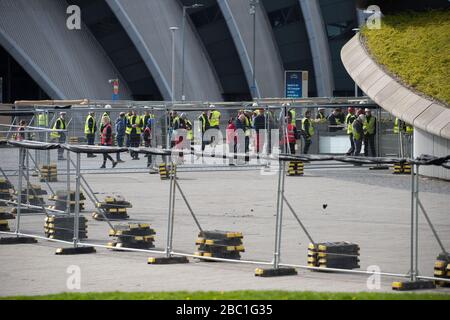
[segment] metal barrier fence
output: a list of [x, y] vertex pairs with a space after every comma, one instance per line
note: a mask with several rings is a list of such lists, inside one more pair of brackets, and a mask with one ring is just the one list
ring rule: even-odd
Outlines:
[[[277, 172], [277, 203], [275, 219], [275, 245], [272, 261], [264, 261], [251, 259], [239, 260], [209, 257], [200, 257], [204, 260], [233, 262], [272, 266], [275, 271], [283, 267], [289, 267], [313, 270], [322, 270], [349, 273], [374, 274], [370, 271], [312, 267], [306, 265], [281, 263], [281, 243], [283, 227], [284, 203], [288, 207], [303, 231], [311, 242], [315, 243], [308, 231], [307, 227], [288, 200], [285, 194], [285, 169], [287, 161], [303, 161], [307, 162], [326, 161], [337, 161], [355, 164], [389, 164], [410, 162], [413, 166], [411, 177], [410, 255], [410, 270], [408, 274], [382, 272], [378, 274], [388, 276], [409, 278], [413, 281], [424, 279], [449, 282], [450, 280], [418, 275], [418, 264], [419, 230], [418, 226], [419, 212], [423, 214], [442, 252], [448, 254], [435, 229], [419, 197], [419, 181], [420, 165], [439, 165], [450, 169], [450, 156], [443, 158], [422, 157], [417, 159], [383, 158], [368, 158], [343, 156], [293, 155], [282, 154], [278, 156], [262, 156], [265, 160], [278, 163]], [[85, 247], [98, 247], [111, 249], [111, 247], [100, 243], [100, 241], [84, 241], [80, 239], [78, 225], [80, 214], [80, 192], [82, 188], [90, 196], [96, 196], [81, 173], [81, 155], [90, 152], [99, 154], [106, 153], [127, 152], [129, 148], [77, 146], [34, 142], [26, 141], [22, 142], [10, 141], [9, 144], [19, 148], [19, 164], [18, 199], [22, 199], [21, 195], [23, 176], [29, 185], [29, 171], [24, 175], [24, 163], [29, 156], [28, 150], [55, 150], [62, 148], [68, 151], [67, 169], [67, 191], [71, 190], [70, 181], [71, 164], [75, 171], [75, 201], [73, 237], [73, 241], [65, 241], [53, 239], [49, 239], [34, 232], [24, 232], [21, 223], [21, 209], [30, 206], [17, 201], [17, 208], [15, 232], [0, 232], [9, 235], [31, 237], [73, 245], [74, 248]], [[196, 225], [201, 232], [203, 229], [177, 178], [177, 170], [170, 170], [169, 197], [169, 208], [167, 216], [166, 243], [163, 249], [150, 250], [146, 249], [116, 248], [121, 251], [132, 251], [163, 254], [167, 257], [193, 257], [198, 258], [198, 256], [175, 250], [173, 246], [175, 199], [177, 190], [180, 193]], [[175, 150], [144, 148], [135, 148], [131, 150], [143, 154], [171, 157], [171, 165], [175, 164], [173, 160], [181, 150]], [[214, 154], [216, 158], [232, 159], [236, 156], [244, 157], [246, 155], [227, 154]], [[76, 161], [72, 162], [69, 154], [73, 152], [76, 156]], [[105, 216], [106, 221], [113, 230], [115, 228]], [[55, 212], [62, 215], [71, 214], [68, 212]], [[98, 203], [98, 199], [92, 199], [93, 202]], [[27, 157], [23, 157], [24, 152], [28, 153]], [[48, 215], [47, 211], [43, 208], [44, 214]], [[208, 157], [212, 154], [202, 154]], [[182, 150], [188, 153], [191, 150]], [[201, 154], [197, 152], [193, 154]]]
[[[89, 112], [94, 112], [97, 125], [100, 129], [101, 117], [106, 112], [110, 115], [113, 126], [121, 111], [127, 113], [131, 110], [135, 110], [141, 116], [146, 112], [150, 113], [154, 118], [152, 129], [151, 147], [159, 148], [170, 147], [167, 140], [171, 137], [171, 126], [168, 114], [176, 110], [179, 114], [184, 113], [191, 122], [196, 121], [202, 112], [211, 110], [210, 105], [214, 105], [221, 113], [220, 129], [224, 141], [218, 141], [218, 149], [226, 145], [226, 128], [230, 117], [236, 118], [238, 110], [249, 110], [264, 109], [265, 121], [265, 127], [267, 131], [280, 129], [283, 121], [282, 116], [285, 110], [295, 109], [296, 119], [296, 125], [299, 130], [302, 126], [301, 120], [306, 110], [312, 111], [312, 119], [317, 118], [319, 108], [323, 108], [328, 116], [336, 108], [341, 109], [345, 114], [347, 107], [370, 108], [377, 119], [376, 146], [377, 156], [412, 156], [412, 135], [394, 133], [394, 118], [375, 104], [366, 98], [314, 98], [295, 100], [287, 99], [263, 99], [256, 102], [257, 106], [252, 102], [215, 103], [195, 102], [181, 103], [124, 101], [120, 102], [108, 101], [90, 101], [82, 105], [71, 105], [67, 107], [57, 107], [47, 104], [30, 104], [22, 103], [10, 112], [12, 125], [17, 125], [19, 119], [25, 119], [36, 128], [42, 128], [42, 124], [39, 120], [39, 115], [44, 114], [47, 120], [47, 125], [42, 129], [48, 129], [36, 133], [34, 139], [43, 142], [51, 142], [51, 131], [60, 111], [66, 112], [67, 132], [66, 143], [75, 144], [86, 144], [86, 137], [84, 131], [86, 119]], [[314, 124], [315, 132], [310, 149], [311, 154], [345, 154], [351, 145], [346, 131], [345, 124], [331, 125], [326, 121], [316, 119]], [[39, 152], [35, 156], [38, 165], [51, 163], [56, 159], [48, 159], [48, 153]], [[136, 162], [131, 165], [128, 161], [127, 164], [119, 166], [123, 169], [143, 169], [147, 166], [141, 162]], [[10, 126], [1, 131], [9, 140], [15, 129], [11, 124], [4, 124]], [[297, 139], [296, 148], [296, 154], [303, 154], [304, 139]], [[266, 138], [264, 148], [269, 155], [273, 149], [269, 147], [270, 137]], [[95, 144], [100, 143], [100, 135], [98, 130], [95, 136]], [[254, 133], [250, 141], [250, 148], [255, 149]], [[208, 152], [212, 145], [206, 145]], [[197, 138], [196, 145], [201, 144]], [[107, 104], [112, 107], [106, 109]], [[4, 110], [2, 114], [9, 114]]]

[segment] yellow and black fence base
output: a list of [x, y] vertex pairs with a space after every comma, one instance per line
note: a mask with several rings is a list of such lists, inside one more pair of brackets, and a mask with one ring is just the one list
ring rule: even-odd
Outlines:
[[288, 276], [297, 275], [297, 272], [295, 268], [291, 268], [283, 267], [281, 268], [270, 268], [266, 269], [260, 268], [255, 269], [255, 276], [262, 277], [269, 277]]
[[116, 226], [115, 224], [114, 229], [110, 229], [109, 236], [115, 237], [115, 240], [109, 243], [108, 242], [108, 247], [115, 248], [123, 248], [146, 249], [150, 249], [155, 247], [154, 245], [155, 235], [156, 233], [154, 229], [150, 228], [150, 224], [121, 224]]
[[159, 165], [159, 169], [160, 179], [163, 180], [167, 180], [170, 178], [170, 174], [172, 174], [174, 169], [176, 169], [175, 165], [173, 169], [172, 169], [172, 165], [164, 163], [162, 163]]
[[35, 239], [36, 238], [16, 236], [18, 237], [8, 237], [0, 238], [0, 245], [4, 245], [23, 244], [33, 244], [39, 242]]
[[[45, 206], [45, 202], [43, 196], [47, 194], [46, 190], [42, 189], [40, 185], [31, 184], [28, 188], [23, 189], [21, 195], [21, 204], [27, 204], [39, 207]], [[40, 208], [21, 208], [21, 213], [41, 213], [45, 211]], [[17, 207], [15, 207], [11, 209], [11, 214], [17, 214]], [[16, 204], [18, 199], [18, 193], [16, 190], [15, 194], [15, 198]]]
[[301, 161], [289, 161], [287, 171], [287, 176], [303, 176], [304, 174], [304, 163]]
[[393, 174], [411, 174], [411, 164], [407, 162], [403, 162], [405, 163], [395, 163], [393, 167]]
[[[67, 209], [68, 202], [67, 201], [67, 191], [63, 190], [59, 191], [58, 191], [53, 195], [48, 198], [49, 201], [54, 201], [55, 205], [47, 207], [50, 209], [64, 211], [68, 210]], [[69, 191], [69, 195], [70, 201], [69, 199], [70, 212], [73, 213], [75, 212], [75, 207], [76, 203], [75, 198], [75, 191], [71, 191], [70, 193]], [[85, 196], [83, 192], [80, 192], [79, 210], [82, 211], [85, 209], [84, 204], [85, 206], [84, 201], [86, 200]]]
[[419, 290], [432, 289], [436, 288], [436, 287], [433, 281], [429, 280], [418, 280], [416, 281], [403, 281], [393, 282], [392, 285], [392, 289], [398, 291], [408, 291]]
[[104, 202], [97, 203], [97, 208], [104, 210], [103, 214], [96, 212], [93, 213], [92, 217], [96, 220], [102, 221], [106, 218], [112, 220], [125, 220], [129, 218], [128, 211], [127, 213], [127, 208], [132, 208], [132, 204], [130, 202], [126, 201], [124, 197], [119, 195], [114, 196], [106, 196]]
[[[445, 253], [441, 253], [437, 258], [437, 259], [434, 266], [434, 277], [443, 279], [448, 280], [450, 280], [450, 255]], [[450, 287], [450, 282], [446, 281], [440, 281], [438, 280], [434, 282], [437, 286], [444, 287]]]
[[57, 255], [71, 255], [84, 254], [88, 254], [95, 253], [96, 251], [94, 247], [88, 246], [83, 246], [79, 247], [72, 247], [58, 248], [55, 253]]
[[182, 264], [189, 263], [189, 261], [187, 257], [181, 256], [172, 256], [170, 257], [149, 257], [147, 263], [150, 264], [157, 265], [176, 264]]
[[196, 239], [197, 251], [194, 253], [195, 257], [204, 261], [213, 261], [215, 260], [202, 259], [202, 257], [216, 258], [227, 259], [240, 260], [240, 253], [245, 251], [242, 240], [244, 235], [240, 232], [219, 231], [216, 230], [212, 231], [203, 231], [199, 232], [197, 240]]
[[356, 269], [360, 267], [359, 262], [360, 249], [358, 244], [348, 242], [325, 242], [321, 243], [310, 243], [308, 249], [308, 255], [307, 260], [310, 267], [328, 268], [345, 269]]
[[[74, 217], [70, 216], [50, 216], [45, 218], [45, 222], [44, 229], [46, 237], [50, 239], [54, 239], [66, 241], [72, 241], [74, 236]], [[87, 239], [87, 218], [80, 216], [78, 223], [78, 231], [79, 239]]]
[[40, 182], [57, 182], [57, 164], [53, 163], [53, 164], [46, 165], [42, 165], [39, 169], [40, 175]]

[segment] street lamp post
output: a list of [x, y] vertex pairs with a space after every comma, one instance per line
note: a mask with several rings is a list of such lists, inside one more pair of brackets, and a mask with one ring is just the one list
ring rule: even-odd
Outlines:
[[185, 102], [184, 85], [185, 65], [185, 34], [186, 14], [188, 9], [191, 9], [203, 7], [205, 5], [196, 3], [195, 4], [188, 6], [183, 6], [182, 27], [182, 73], [181, 94], [181, 100]]
[[172, 35], [172, 64], [171, 66], [172, 70], [171, 89], [171, 99], [173, 103], [175, 100], [175, 32], [180, 28], [176, 27], [170, 27], [169, 30], [171, 31]]
[[256, 5], [259, 4], [259, 0], [250, 0], [250, 8], [249, 12], [251, 16], [252, 14], [253, 20], [253, 57], [252, 76], [252, 96], [256, 98], [256, 45]]

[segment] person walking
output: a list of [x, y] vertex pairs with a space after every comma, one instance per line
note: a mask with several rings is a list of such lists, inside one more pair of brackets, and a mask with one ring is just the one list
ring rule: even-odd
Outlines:
[[[124, 140], [126, 132], [126, 117], [125, 112], [121, 112], [116, 120], [115, 125], [116, 139], [118, 147], [123, 147], [124, 145]], [[116, 156], [116, 160], [119, 164], [125, 162], [122, 160], [120, 156], [120, 152], [118, 152]]]
[[234, 118], [232, 116], [228, 122], [228, 125], [226, 129], [226, 142], [228, 146], [228, 154], [232, 153], [234, 154], [233, 158], [229, 158], [229, 165], [231, 166], [235, 165], [234, 160], [238, 157], [236, 156], [237, 150], [237, 141], [236, 130], [236, 126], [234, 122]]
[[208, 120], [207, 112], [205, 111], [203, 111], [201, 115], [197, 118], [200, 122], [200, 126], [202, 143], [201, 147], [202, 155], [208, 142], [206, 140], [205, 142], [204, 136], [206, 132], [210, 127], [209, 118]]
[[345, 123], [347, 128], [347, 135], [349, 136], [350, 144], [350, 148], [347, 152], [346, 155], [353, 155], [353, 154], [355, 150], [355, 146], [353, 138], [352, 127], [353, 121], [357, 120], [356, 119], [355, 110], [353, 107], [349, 107], [348, 109], [348, 113], [345, 119]]
[[375, 139], [376, 131], [376, 118], [371, 114], [371, 110], [367, 108], [365, 110], [365, 121], [363, 126], [364, 132], [364, 154], [366, 157], [369, 156], [369, 149], [370, 151], [370, 156], [372, 157], [376, 157]]
[[[151, 147], [152, 137], [152, 131], [151, 126], [150, 119], [149, 117], [145, 126], [144, 125], [144, 130], [142, 135], [143, 137], [144, 145], [146, 148], [150, 148]], [[152, 161], [153, 159], [152, 154], [146, 154], [145, 157], [147, 157], [147, 168], [148, 168], [152, 165]], [[144, 121], [143, 124], [145, 123]]]
[[[246, 124], [247, 119], [244, 113], [240, 112], [235, 122], [235, 128], [236, 146], [236, 150], [239, 155], [241, 155], [245, 153], [246, 147], [246, 143], [247, 137], [245, 136]], [[242, 159], [240, 157], [238, 163], [240, 164]]]
[[[214, 105], [210, 105], [209, 122], [211, 130], [212, 129], [220, 130], [220, 125], [221, 115], [220, 111], [218, 111]], [[212, 154], [214, 154], [214, 150], [215, 146], [219, 143], [216, 140], [215, 134], [213, 134], [211, 138], [211, 143], [210, 145], [213, 150], [212, 149]]]
[[302, 129], [304, 137], [304, 148], [303, 152], [304, 154], [308, 154], [312, 141], [312, 137], [313, 137], [315, 132], [314, 131], [313, 123], [311, 120], [311, 113], [308, 109], [305, 113], [304, 117], [302, 120]]
[[[89, 145], [94, 145], [95, 141], [95, 134], [97, 131], [97, 126], [95, 118], [95, 113], [94, 111], [90, 111], [87, 116], [85, 124], [85, 128], [84, 130], [88, 146]], [[87, 153], [87, 157], [90, 158], [96, 157], [97, 156], [92, 153]]]
[[298, 132], [296, 126], [293, 124], [292, 119], [290, 114], [288, 114], [287, 119], [287, 127], [282, 134], [283, 138], [280, 142], [280, 145], [284, 147], [284, 151], [283, 149], [282, 152], [288, 152], [293, 155], [294, 155], [296, 151], [295, 150], [296, 141], [298, 137]]
[[[66, 130], [66, 112], [60, 112], [59, 116], [55, 122], [52, 129], [53, 130], [50, 135], [52, 139], [54, 139], [58, 141], [58, 143], [63, 144], [66, 142], [66, 133], [58, 130]], [[58, 160], [66, 160], [64, 157], [64, 150], [63, 148], [59, 148], [57, 152], [58, 152]]]
[[265, 113], [264, 115], [265, 110], [261, 108], [258, 111], [257, 115], [254, 117], [253, 122], [253, 127], [255, 131], [255, 150], [257, 154], [258, 159], [261, 152], [262, 153], [265, 142], [265, 136], [266, 122]]
[[365, 116], [363, 113], [359, 113], [358, 117], [353, 121], [352, 126], [352, 131], [355, 149], [353, 155], [354, 156], [360, 156], [361, 151], [362, 147], [362, 143], [364, 138], [364, 131], [363, 127], [365, 120]]
[[[110, 123], [110, 118], [105, 116], [103, 117], [102, 118], [102, 126], [103, 130], [101, 134], [101, 145], [104, 146], [112, 146], [113, 142], [113, 134], [112, 127]], [[117, 162], [113, 160], [113, 158], [107, 153], [103, 153], [103, 163], [101, 167], [99, 168], [106, 168], [106, 163], [109, 159], [112, 163], [112, 168], [116, 168]]]
[[[138, 148], [140, 144], [140, 139], [142, 130], [141, 129], [141, 124], [140, 119], [135, 110], [132, 110], [132, 114], [127, 123], [126, 133], [129, 137], [130, 141], [130, 147], [134, 148]], [[132, 160], [139, 160], [139, 157], [137, 152], [130, 151], [130, 154], [132, 158]]]

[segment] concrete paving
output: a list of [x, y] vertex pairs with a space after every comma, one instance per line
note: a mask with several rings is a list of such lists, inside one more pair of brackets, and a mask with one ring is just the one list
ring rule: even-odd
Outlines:
[[[256, 265], [210, 262], [200, 262], [193, 259], [186, 265], [153, 266], [145, 264], [151, 253], [117, 252], [99, 248], [96, 254], [75, 256], [55, 256], [55, 248], [62, 246], [41, 239], [38, 244], [0, 246], [0, 295], [32, 295], [70, 291], [67, 286], [68, 277], [67, 268], [72, 265], [80, 266], [81, 273], [81, 292], [106, 291], [240, 290], [246, 289], [261, 290], [363, 291], [391, 291], [390, 285], [394, 278], [382, 277], [379, 289], [370, 289], [367, 285], [368, 275], [356, 275], [315, 272], [300, 269], [297, 276], [274, 278], [260, 278], [253, 276]], [[286, 177], [286, 195], [316, 241], [352, 241], [361, 246], [361, 271], [376, 264], [383, 272], [407, 273], [409, 269], [410, 176], [394, 176], [390, 170], [372, 171], [366, 167], [320, 168], [315, 163], [314, 168], [307, 164], [304, 177]], [[216, 229], [243, 232], [246, 251], [241, 258], [246, 260], [271, 261], [273, 256], [277, 177], [273, 175], [263, 175], [257, 170], [242, 171], [190, 172], [179, 173], [179, 182], [204, 229]], [[86, 174], [87, 180], [100, 198], [110, 194], [121, 194], [134, 205], [129, 209], [130, 221], [150, 223], [156, 230], [156, 246], [161, 249], [165, 247], [169, 190], [169, 182], [160, 180], [159, 176], [141, 172], [120, 173], [115, 174]], [[450, 248], [450, 182], [421, 178], [421, 199], [446, 247]], [[281, 262], [306, 266], [308, 239], [285, 206]], [[174, 237], [174, 248], [176, 252], [193, 253], [198, 231], [181, 197], [177, 192]], [[425, 220], [420, 216], [420, 255], [419, 264], [421, 275], [432, 276], [435, 259], [440, 250]], [[109, 242], [107, 223], [92, 220], [93, 204], [86, 201], [86, 210], [82, 213], [88, 218], [89, 242], [103, 244]], [[22, 231], [43, 236], [44, 215], [27, 215], [22, 218]], [[15, 154], [0, 149], [4, 169], [12, 169], [17, 163]], [[84, 169], [98, 167], [100, 159], [83, 160]], [[121, 166], [142, 166], [144, 161], [129, 161], [129, 156], [123, 156], [128, 161]], [[56, 189], [64, 189], [66, 184], [62, 175], [60, 182], [51, 184]], [[432, 291], [450, 294], [450, 290], [440, 288]], [[60, 163], [60, 168], [65, 168], [65, 162]]]

